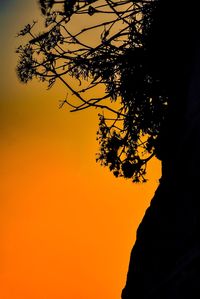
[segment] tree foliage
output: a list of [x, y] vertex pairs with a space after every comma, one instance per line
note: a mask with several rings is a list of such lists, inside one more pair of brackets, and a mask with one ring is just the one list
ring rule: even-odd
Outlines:
[[[167, 105], [167, 97], [161, 87], [160, 81], [153, 73], [149, 63], [148, 37], [151, 27], [153, 17], [152, 16], [158, 1], [154, 0], [139, 1], [127, 0], [81, 0], [77, 1], [71, 0], [40, 0], [39, 5], [45, 21], [44, 32], [35, 33], [35, 23], [26, 25], [17, 35], [28, 37], [28, 43], [18, 46], [19, 61], [17, 67], [17, 72], [21, 81], [25, 83], [35, 78], [48, 83], [49, 88], [53, 86], [56, 81], [61, 81], [68, 90], [68, 94], [74, 95], [78, 99], [74, 102], [67, 96], [60, 106], [67, 104], [71, 107], [71, 111], [79, 111], [89, 108], [100, 108], [97, 138], [100, 146], [97, 160], [103, 165], [109, 167], [116, 177], [130, 178], [135, 182], [146, 182], [146, 164], [156, 153], [156, 145], [162, 123], [165, 116]], [[91, 97], [91, 91], [95, 94], [99, 93], [99, 97]]]

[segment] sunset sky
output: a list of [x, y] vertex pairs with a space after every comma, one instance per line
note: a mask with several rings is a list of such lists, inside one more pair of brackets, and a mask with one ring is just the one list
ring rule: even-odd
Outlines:
[[37, 0], [0, 0], [0, 27], [1, 39], [0, 56], [1, 60], [0, 75], [0, 111], [1, 115], [0, 128], [1, 139], [0, 156], [1, 163], [0, 172], [0, 293], [0, 299], [119, 299], [126, 277], [130, 252], [135, 240], [136, 229], [141, 220], [157, 186], [160, 175], [160, 164], [156, 159], [151, 163], [148, 173], [148, 183], [134, 185], [131, 181], [123, 179], [117, 179], [106, 169], [95, 163], [95, 154], [99, 148], [96, 139], [98, 119], [96, 110], [90, 110], [74, 114], [69, 112], [69, 108], [58, 109], [59, 101], [65, 97], [67, 91], [61, 86], [56, 86], [48, 92], [45, 85], [34, 81], [27, 85], [19, 83], [15, 71], [17, 60], [15, 50], [21, 41], [15, 37], [27, 22], [41, 18]]

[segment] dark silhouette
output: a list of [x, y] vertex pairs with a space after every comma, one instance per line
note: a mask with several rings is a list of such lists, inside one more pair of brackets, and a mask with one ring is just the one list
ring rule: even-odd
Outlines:
[[[72, 103], [67, 97], [60, 105], [69, 104], [74, 112], [90, 108], [98, 108], [103, 110], [100, 115], [98, 138], [100, 146], [100, 152], [97, 158], [102, 164], [109, 167], [116, 177], [121, 176], [131, 179], [135, 182], [146, 181], [146, 164], [154, 155], [162, 161], [162, 175], [158, 189], [138, 229], [136, 242], [132, 250], [126, 284], [122, 294], [122, 299], [167, 299], [200, 298], [200, 205], [198, 195], [200, 156], [200, 47], [197, 3], [193, 0], [189, 2], [164, 0], [133, 1], [127, 0], [119, 1], [115, 0], [63, 1], [40, 0], [40, 6], [45, 19], [46, 31], [37, 35], [33, 33], [33, 25], [28, 24], [18, 35], [30, 37], [28, 43], [18, 48], [20, 58], [17, 69], [20, 80], [26, 83], [35, 77], [48, 83], [49, 88], [59, 79], [80, 102]], [[72, 21], [82, 15], [97, 21], [74, 32]], [[83, 96], [100, 85], [105, 85], [105, 92], [97, 98], [87, 98]], [[85, 34], [93, 30], [98, 31], [96, 39], [87, 44]], [[69, 85], [69, 77], [74, 78], [80, 84]], [[118, 102], [117, 109], [113, 109], [113, 102]], [[104, 14], [104, 21], [97, 17]]]
[[[35, 78], [48, 83], [49, 88], [53, 86], [56, 81], [61, 81], [67, 88], [67, 97], [62, 101], [60, 106], [67, 104], [71, 107], [71, 111], [79, 111], [89, 108], [96, 108], [100, 109], [99, 120], [99, 128], [97, 135], [100, 147], [97, 159], [103, 166], [107, 166], [116, 177], [130, 178], [135, 182], [146, 182], [146, 167], [149, 160], [157, 154], [156, 149], [157, 140], [167, 108], [167, 96], [162, 88], [158, 78], [154, 77], [149, 64], [148, 51], [148, 34], [151, 27], [152, 17], [157, 1], [103, 0], [77, 1], [66, 0], [60, 1], [40, 0], [40, 5], [45, 21], [45, 31], [39, 34], [35, 34], [35, 23], [26, 25], [24, 29], [20, 31], [19, 35], [29, 39], [27, 44], [20, 46], [17, 50], [20, 58], [17, 68], [17, 72], [21, 81], [25, 83]], [[78, 99], [73, 102], [70, 95], [74, 95]], [[91, 91], [99, 96], [91, 98]], [[77, 22], [83, 25], [77, 27]], [[103, 90], [99, 95], [99, 89]]]
[[159, 155], [162, 161], [162, 176], [160, 184], [150, 205], [137, 231], [137, 239], [132, 251], [126, 285], [122, 293], [122, 299], [134, 298], [163, 299], [199, 298], [200, 294], [200, 205], [198, 188], [200, 176], [199, 170], [200, 136], [200, 44], [198, 13], [195, 9], [196, 3], [192, 0], [188, 6], [187, 2], [160, 0], [154, 15], [154, 19], [149, 36], [149, 55], [153, 71], [160, 79], [168, 96], [168, 111], [159, 136]]

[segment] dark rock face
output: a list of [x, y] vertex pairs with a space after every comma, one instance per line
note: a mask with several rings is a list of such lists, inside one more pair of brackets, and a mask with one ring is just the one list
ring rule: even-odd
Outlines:
[[[195, 294], [200, 288], [200, 236], [198, 195], [182, 185], [179, 190], [175, 191], [174, 186], [166, 184], [163, 179], [160, 184], [150, 205], [138, 229], [136, 242], [132, 250], [126, 286], [122, 295], [122, 299], [143, 298], [177, 298], [198, 298]], [[178, 200], [182, 193], [183, 196]]]
[[[197, 22], [196, 14], [197, 4], [192, 1], [186, 6], [183, 2], [175, 7], [171, 3], [171, 9], [177, 12], [170, 15], [170, 1], [162, 1], [161, 9], [158, 13], [162, 16], [156, 25], [157, 31], [152, 35], [155, 43], [156, 38], [163, 35], [161, 45], [158, 40], [160, 54], [157, 53], [159, 63], [163, 69], [159, 71], [170, 88], [171, 101], [169, 105], [169, 114], [161, 138], [162, 177], [158, 188], [137, 231], [136, 243], [132, 249], [126, 285], [122, 292], [122, 299], [169, 299], [200, 298], [200, 198], [199, 194], [200, 180], [200, 26]], [[171, 39], [173, 47], [166, 44]], [[189, 44], [186, 36], [190, 31]], [[165, 44], [165, 37], [169, 38]], [[168, 18], [170, 25], [166, 24]], [[161, 63], [166, 57], [166, 62]], [[182, 4], [186, 7], [181, 8]], [[172, 33], [173, 27], [175, 34]]]

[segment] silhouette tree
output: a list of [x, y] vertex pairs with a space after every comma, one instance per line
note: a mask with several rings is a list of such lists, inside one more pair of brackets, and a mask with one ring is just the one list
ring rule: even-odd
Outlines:
[[[67, 88], [68, 95], [60, 104], [61, 108], [65, 103], [71, 107], [71, 111], [79, 111], [89, 108], [101, 108], [99, 115], [99, 126], [97, 137], [100, 147], [97, 159], [102, 165], [109, 167], [116, 177], [122, 176], [126, 178], [130, 178], [135, 182], [146, 182], [146, 167], [149, 160], [155, 155], [159, 158], [158, 137], [167, 109], [167, 95], [159, 79], [155, 74], [150, 64], [148, 39], [152, 21], [153, 12], [158, 1], [103, 0], [77, 1], [68, 0], [61, 1], [39, 0], [40, 8], [45, 20], [45, 31], [38, 34], [33, 33], [35, 23], [26, 25], [24, 29], [20, 31], [19, 36], [29, 36], [28, 42], [17, 49], [20, 58], [17, 68], [17, 72], [21, 81], [25, 83], [35, 78], [48, 83], [49, 88], [53, 86], [56, 81], [61, 81]], [[77, 101], [73, 102], [69, 95], [75, 95]], [[99, 97], [91, 97], [92, 90]]]
[[[137, 231], [137, 238], [132, 250], [126, 284], [122, 294], [122, 299], [173, 299], [196, 298], [200, 292], [200, 208], [198, 196], [200, 157], [200, 100], [200, 46], [197, 2], [158, 0], [135, 1], [129, 0], [116, 0], [64, 1], [40, 0], [40, 7], [45, 19], [45, 32], [34, 34], [35, 23], [26, 25], [19, 35], [28, 37], [28, 42], [17, 49], [20, 58], [17, 68], [19, 79], [25, 83], [35, 78], [48, 83], [49, 89], [58, 80], [62, 82], [70, 93], [76, 97], [75, 103], [68, 96], [60, 105], [68, 104], [74, 111], [81, 111], [88, 108], [100, 108], [98, 138], [101, 150], [96, 159], [102, 164], [109, 167], [116, 177], [121, 176], [131, 178], [134, 182], [145, 181], [147, 163], [154, 155], [162, 160], [162, 179]], [[90, 96], [92, 91], [100, 96], [94, 98]], [[80, 26], [81, 21], [87, 25]]]

